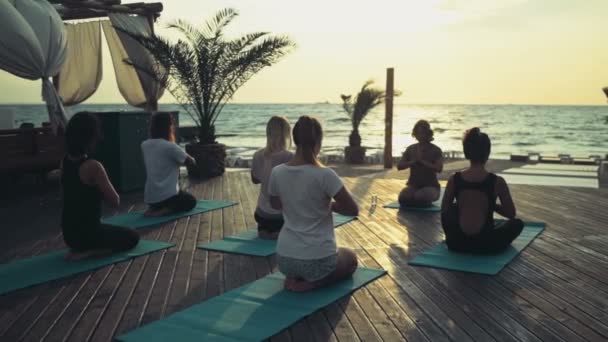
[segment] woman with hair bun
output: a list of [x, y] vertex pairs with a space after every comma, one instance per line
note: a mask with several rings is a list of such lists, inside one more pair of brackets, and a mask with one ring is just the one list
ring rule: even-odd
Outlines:
[[410, 175], [408, 179], [406, 187], [400, 192], [398, 199], [401, 207], [412, 206], [424, 207], [429, 206], [435, 201], [439, 199], [440, 193], [440, 185], [437, 179], [437, 174], [443, 170], [443, 165], [442, 152], [440, 148], [432, 143], [433, 139], [433, 132], [428, 121], [424, 120], [420, 120], [413, 126], [412, 135], [419, 142], [408, 146], [397, 166], [398, 171], [410, 168]]
[[72, 117], [68, 123], [65, 134], [65, 144], [67, 152], [61, 164], [62, 209], [61, 224], [64, 241], [71, 251], [65, 257], [69, 260], [75, 260], [131, 250], [139, 243], [139, 235], [134, 229], [105, 225], [100, 222], [103, 202], [115, 207], [119, 206], [120, 198], [109, 179], [104, 166], [98, 161], [91, 157], [95, 150], [102, 136], [100, 124], [96, 116], [87, 112], [79, 112]]
[[[444, 230], [447, 247], [452, 251], [468, 253], [487, 254], [499, 253], [509, 246], [514, 239], [520, 234], [523, 228], [523, 222], [516, 218], [516, 210], [507, 184], [503, 178], [487, 171], [484, 166], [489, 158], [491, 147], [491, 141], [487, 134], [482, 132], [476, 127], [466, 131], [463, 141], [463, 148], [465, 156], [470, 162], [470, 167], [461, 172], [457, 172], [449, 178], [442, 203], [442, 225]], [[508, 219], [495, 227], [493, 216], [495, 212]], [[495, 203], [498, 198], [501, 204]]]
[[357, 268], [357, 257], [351, 249], [337, 247], [334, 229], [332, 212], [353, 216], [358, 215], [358, 207], [338, 176], [333, 170], [322, 165], [317, 156], [321, 148], [323, 133], [320, 121], [308, 116], [301, 116], [293, 128], [293, 137], [296, 147], [296, 154], [289, 162], [276, 166], [271, 173], [268, 190], [272, 207], [277, 210], [282, 210], [285, 222], [279, 235], [277, 245], [277, 264], [280, 271], [286, 276], [285, 288], [292, 291], [301, 292], [325, 286], [351, 276]]

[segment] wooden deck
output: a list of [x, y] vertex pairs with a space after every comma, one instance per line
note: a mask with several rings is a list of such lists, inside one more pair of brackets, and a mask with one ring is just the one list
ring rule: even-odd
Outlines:
[[[337, 230], [339, 244], [356, 249], [362, 265], [388, 269], [389, 275], [356, 292], [353, 296], [327, 307], [274, 337], [272, 341], [533, 341], [607, 341], [608, 336], [608, 190], [513, 186], [512, 190], [521, 218], [547, 222], [546, 231], [497, 276], [492, 277], [408, 266], [406, 261], [443, 239], [438, 214], [418, 213], [399, 214], [394, 210], [381, 208], [383, 203], [394, 200], [404, 180], [357, 177], [344, 180], [356, 197], [361, 209], [360, 219]], [[241, 205], [142, 230], [142, 238], [175, 242], [176, 247], [106, 267], [96, 271], [14, 292], [0, 297], [0, 341], [110, 341], [112, 337], [269, 274], [274, 269], [274, 259], [238, 256], [197, 250], [196, 245], [255, 226], [253, 216], [258, 188], [250, 183], [248, 172], [231, 172], [221, 177], [189, 187], [200, 198], [235, 200]], [[48, 252], [62, 247], [57, 210], [35, 207], [29, 215], [23, 216], [26, 202], [16, 201], [1, 209], [3, 235], [20, 230], [20, 236], [1, 245], [0, 262], [4, 262]], [[144, 208], [132, 194], [121, 210], [135, 210]], [[372, 194], [378, 195], [378, 207], [371, 207]], [[42, 207], [57, 205], [55, 193], [53, 201], [42, 203]]]

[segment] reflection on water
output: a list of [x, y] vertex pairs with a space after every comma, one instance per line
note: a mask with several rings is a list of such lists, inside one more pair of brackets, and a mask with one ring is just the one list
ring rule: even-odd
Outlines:
[[[461, 150], [461, 138], [465, 129], [478, 125], [492, 137], [492, 157], [504, 158], [513, 153], [539, 152], [546, 155], [564, 153], [580, 156], [608, 153], [608, 106], [536, 106], [514, 105], [396, 105], [394, 111], [393, 151], [396, 156], [414, 141], [410, 134], [412, 126], [418, 119], [429, 120], [435, 132], [435, 143], [444, 150]], [[292, 124], [302, 114], [314, 115], [322, 120], [325, 132], [324, 153], [340, 153], [347, 143], [351, 127], [349, 120], [339, 104], [231, 104], [226, 106], [216, 123], [219, 141], [232, 147], [240, 147], [243, 154], [265, 144], [265, 123], [273, 115], [286, 116]], [[381, 106], [365, 119], [360, 128], [364, 146], [369, 146], [371, 154], [384, 147], [384, 110]], [[24, 122], [33, 122], [38, 125], [47, 119], [45, 105], [2, 105], [0, 109], [0, 114], [9, 110], [14, 112], [17, 124]], [[69, 108], [74, 113], [81, 110], [100, 111], [136, 110], [126, 105], [81, 105]], [[187, 114], [181, 113], [180, 120], [182, 126], [194, 124]], [[161, 105], [161, 110], [182, 110], [178, 105]]]

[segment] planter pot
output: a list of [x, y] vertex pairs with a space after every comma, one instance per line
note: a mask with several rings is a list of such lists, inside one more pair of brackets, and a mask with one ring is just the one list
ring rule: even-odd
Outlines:
[[195, 158], [197, 165], [195, 166], [188, 165], [187, 167], [189, 176], [197, 178], [209, 178], [222, 175], [225, 171], [226, 146], [222, 144], [201, 144], [195, 143], [186, 145], [186, 152], [194, 158]]
[[346, 163], [353, 164], [363, 164], [365, 161], [366, 152], [366, 148], [365, 147], [357, 146], [348, 146], [346, 147], [345, 148], [345, 159]]

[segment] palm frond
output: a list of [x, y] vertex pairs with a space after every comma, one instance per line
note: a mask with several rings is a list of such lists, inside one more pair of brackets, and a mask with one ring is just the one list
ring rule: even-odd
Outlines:
[[205, 28], [201, 31], [207, 39], [215, 39], [219, 38], [222, 34], [225, 27], [229, 25], [239, 14], [237, 10], [232, 8], [225, 8], [225, 9], [218, 11], [215, 16], [207, 21], [205, 25]]
[[178, 31], [182, 37], [175, 43], [161, 37], [143, 37], [127, 33], [143, 45], [163, 68], [168, 71], [169, 79], [165, 81], [166, 88], [189, 114], [195, 113], [195, 122], [199, 128], [199, 138], [202, 143], [215, 143], [215, 133], [214, 124], [226, 103], [233, 97], [237, 90], [259, 71], [272, 65], [292, 51], [295, 45], [287, 36], [272, 36], [267, 32], [254, 32], [229, 40], [223, 38], [224, 29], [239, 15], [236, 10], [228, 8], [220, 11], [200, 28], [181, 20], [172, 21], [169, 27]]

